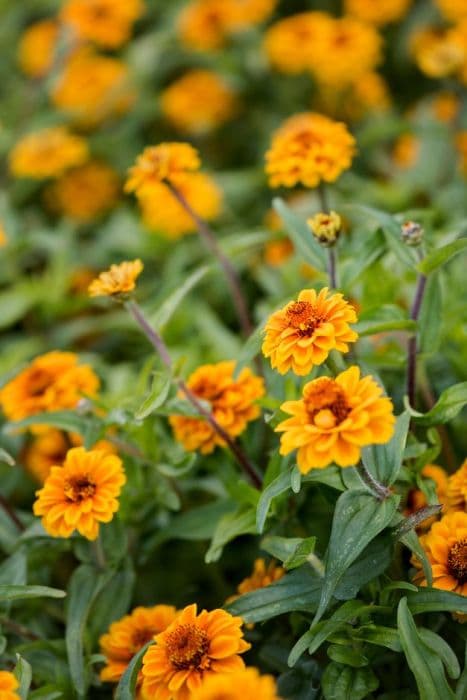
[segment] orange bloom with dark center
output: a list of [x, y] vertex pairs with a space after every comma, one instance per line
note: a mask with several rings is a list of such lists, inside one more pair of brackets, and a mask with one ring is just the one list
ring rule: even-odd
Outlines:
[[447, 498], [449, 511], [450, 510], [462, 511], [467, 512], [467, 458], [458, 470], [449, 477], [447, 488]]
[[145, 148], [143, 153], [139, 155], [134, 166], [129, 171], [129, 175], [125, 187], [125, 192], [135, 192], [139, 195], [152, 185], [166, 182], [176, 185], [183, 181], [192, 173], [200, 169], [200, 160], [197, 151], [190, 144], [184, 143], [169, 142]]
[[[164, 631], [174, 620], [177, 614], [175, 607], [167, 605], [158, 605], [151, 607], [137, 607], [129, 614], [111, 624], [107, 633], [102, 636], [99, 641], [102, 654], [106, 657], [106, 664], [99, 674], [102, 681], [118, 682], [125, 671], [133, 656], [148, 642], [152, 640], [154, 636]], [[142, 672], [138, 677], [138, 687], [142, 682]]]
[[242, 619], [219, 609], [209, 612], [204, 610], [198, 615], [196, 604], [186, 607], [171, 625], [163, 632], [155, 637], [156, 644], [150, 647], [143, 658], [143, 696], [160, 700], [190, 700], [193, 692], [199, 689], [205, 681], [213, 675], [238, 671], [244, 669], [244, 663], [240, 655], [249, 649], [250, 645], [243, 639]]
[[191, 700], [280, 700], [278, 695], [275, 681], [273, 677], [269, 675], [260, 675], [256, 668], [251, 667], [243, 670], [231, 673], [212, 676], [204, 681], [200, 689], [193, 693]]
[[95, 396], [99, 386], [99, 380], [90, 366], [78, 364], [78, 356], [70, 352], [52, 351], [34, 359], [30, 365], [4, 386], [0, 393], [0, 404], [6, 417], [10, 420], [15, 421], [44, 412], [75, 408], [83, 396]]
[[71, 26], [80, 39], [92, 41], [106, 48], [117, 48], [127, 41], [130, 37], [133, 23], [144, 13], [144, 5], [142, 0], [67, 0], [63, 6], [60, 15], [62, 21]]
[[350, 328], [349, 324], [357, 321], [355, 310], [340, 293], [330, 294], [327, 286], [317, 294], [314, 289], [307, 289], [300, 292], [297, 301], [291, 302], [270, 316], [265, 327], [265, 336], [262, 348], [263, 354], [271, 359], [271, 366], [283, 374], [290, 370], [299, 375], [307, 375], [313, 366], [323, 364], [332, 349], [348, 353], [348, 343], [357, 341], [358, 334]]
[[[200, 366], [187, 380], [187, 385], [196, 397], [210, 404], [213, 417], [230, 437], [235, 438], [244, 431], [248, 423], [260, 415], [260, 408], [255, 402], [264, 395], [264, 380], [254, 375], [249, 368], [243, 368], [236, 379], [234, 376], [235, 364], [232, 360]], [[203, 454], [209, 454], [218, 446], [225, 446], [225, 442], [205, 419], [174, 415], [168, 418], [176, 439], [189, 451], [198, 450]]]
[[111, 521], [119, 506], [118, 498], [122, 487], [126, 481], [121, 460], [116, 455], [97, 450], [87, 451], [81, 447], [69, 449], [63, 466], [53, 466], [42, 489], [36, 492], [37, 499], [33, 507], [34, 514], [41, 517], [43, 526], [49, 534], [55, 537], [70, 537], [75, 530], [88, 539], [96, 540], [99, 530], [99, 523], [106, 523]]
[[280, 453], [286, 455], [297, 448], [297, 463], [301, 473], [306, 473], [315, 468], [324, 468], [333, 463], [343, 467], [353, 466], [358, 463], [362, 447], [371, 444], [384, 444], [392, 437], [395, 419], [391, 400], [383, 396], [382, 389], [370, 375], [360, 379], [360, 369], [354, 366], [341, 373], [334, 379], [327, 377], [321, 377], [305, 384], [302, 400], [288, 401], [281, 405], [281, 410], [293, 416], [278, 424], [276, 431], [282, 432]]
[[0, 696], [1, 700], [21, 700], [19, 695], [16, 691], [19, 687], [19, 683], [15, 676], [11, 673], [7, 671], [0, 670]]
[[350, 167], [355, 151], [355, 140], [343, 123], [336, 122], [318, 113], [307, 112], [295, 115], [286, 120], [273, 136], [270, 149], [266, 153], [266, 172], [269, 177], [270, 187], [292, 187], [298, 184], [314, 188], [322, 182], [334, 182], [342, 172]]
[[103, 296], [114, 296], [122, 294], [127, 294], [135, 289], [137, 277], [141, 274], [143, 267], [141, 260], [137, 259], [133, 261], [125, 261], [119, 264], [111, 265], [110, 269], [101, 273], [89, 286], [88, 290], [90, 297]]
[[[467, 513], [460, 511], [446, 514], [439, 522], [435, 522], [428, 533], [421, 538], [421, 542], [432, 568], [433, 580], [433, 587], [454, 592], [463, 595], [467, 595]], [[421, 586], [426, 586], [427, 582], [424, 576], [420, 561], [414, 555], [411, 562], [419, 570], [414, 577], [414, 582]]]

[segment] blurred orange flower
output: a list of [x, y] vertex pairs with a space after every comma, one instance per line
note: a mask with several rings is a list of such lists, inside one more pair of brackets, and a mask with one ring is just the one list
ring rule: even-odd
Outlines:
[[140, 0], [66, 0], [60, 12], [60, 19], [66, 24], [70, 25], [80, 39], [89, 40], [103, 47], [113, 49], [117, 48], [126, 42], [130, 37], [133, 23], [144, 13], [144, 3]]
[[92, 281], [88, 289], [90, 297], [103, 296], [111, 296], [123, 294], [127, 294], [135, 289], [137, 277], [141, 274], [143, 267], [141, 260], [137, 259], [133, 261], [125, 261], [119, 264], [115, 264], [111, 265], [110, 269], [99, 274], [98, 278]]
[[447, 488], [447, 498], [449, 510], [453, 510], [458, 511], [462, 510], [467, 513], [467, 458], [458, 470], [449, 477]]
[[189, 177], [193, 172], [198, 170], [201, 164], [197, 150], [187, 143], [167, 142], [154, 146], [146, 147], [138, 157], [134, 166], [129, 169], [128, 177], [125, 187], [125, 192], [136, 192], [137, 195], [144, 194], [144, 189], [165, 181], [177, 186]]
[[52, 66], [59, 32], [59, 26], [55, 19], [45, 19], [37, 22], [29, 26], [22, 34], [19, 42], [18, 51], [18, 62], [23, 72], [27, 75], [33, 78], [39, 78], [43, 77], [48, 73]]
[[62, 174], [68, 169], [83, 164], [88, 158], [88, 147], [86, 141], [81, 137], [70, 133], [66, 127], [56, 126], [27, 134], [14, 145], [9, 157], [10, 171], [16, 177], [24, 177], [38, 179], [43, 179], [51, 177], [56, 177]]
[[281, 700], [277, 694], [276, 684], [274, 678], [269, 675], [260, 675], [257, 669], [252, 667], [242, 670], [227, 674], [219, 674], [206, 679], [198, 690], [195, 690], [190, 700]]
[[373, 0], [344, 0], [344, 7], [345, 12], [356, 17], [361, 20], [367, 22], [380, 26], [402, 19], [406, 14], [413, 0], [379, 0], [376, 2]]
[[0, 696], [1, 700], [21, 700], [20, 695], [16, 691], [19, 687], [19, 683], [15, 676], [11, 673], [7, 671], [0, 670]]

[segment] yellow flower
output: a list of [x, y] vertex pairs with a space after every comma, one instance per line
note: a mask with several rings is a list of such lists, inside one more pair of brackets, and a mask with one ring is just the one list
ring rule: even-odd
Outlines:
[[453, 29], [426, 28], [416, 32], [411, 38], [411, 51], [420, 70], [431, 78], [443, 78], [452, 75], [461, 69], [466, 57], [466, 48], [461, 34]]
[[117, 48], [126, 42], [130, 37], [133, 23], [144, 13], [144, 5], [142, 0], [67, 0], [61, 10], [60, 17], [63, 22], [70, 25], [80, 39], [89, 40], [103, 47], [112, 49]]
[[297, 401], [287, 401], [280, 408], [292, 416], [278, 425], [276, 431], [282, 432], [280, 452], [283, 456], [298, 448], [297, 459], [298, 467], [303, 474], [315, 468], [324, 468], [333, 463], [345, 468], [359, 463], [361, 447], [373, 444], [383, 444], [389, 441], [393, 433], [394, 420], [392, 403], [390, 399], [383, 397], [381, 388], [371, 376], [360, 378], [359, 367], [353, 366], [337, 376], [335, 380], [328, 377], [321, 377], [306, 384], [303, 390], [303, 398]]
[[92, 127], [111, 117], [121, 115], [128, 111], [135, 99], [135, 94], [129, 83], [129, 72], [126, 64], [115, 58], [99, 55], [87, 47], [75, 52], [66, 63], [64, 69], [55, 83], [51, 95], [53, 104], [58, 108], [69, 114], [74, 121], [81, 126]]
[[307, 222], [318, 242], [324, 246], [331, 246], [335, 244], [340, 234], [342, 224], [341, 217], [336, 212], [332, 211], [329, 214], [321, 212], [316, 214], [315, 216], [307, 220]]
[[55, 181], [49, 185], [44, 194], [45, 200], [51, 210], [83, 223], [92, 221], [113, 207], [117, 203], [120, 186], [118, 174], [106, 164], [98, 161], [90, 161], [83, 165], [68, 171]]
[[221, 0], [193, 0], [187, 4], [178, 17], [178, 30], [181, 41], [187, 48], [204, 51], [214, 50], [222, 47], [231, 34], [263, 21], [271, 14], [277, 4], [277, 0]]
[[[388, 85], [383, 77], [376, 72], [370, 72], [361, 76], [353, 83], [349, 87], [346, 99], [340, 99], [343, 103], [344, 113], [351, 119], [360, 119], [365, 117], [369, 114], [379, 113], [387, 111], [391, 105], [391, 98]], [[332, 88], [328, 88], [328, 92], [333, 92]]]
[[89, 286], [88, 290], [90, 297], [103, 296], [111, 296], [123, 294], [127, 294], [135, 289], [135, 283], [137, 278], [141, 273], [143, 269], [143, 263], [138, 259], [131, 261], [125, 261], [119, 264], [115, 264], [111, 265], [110, 269], [101, 273]]
[[[443, 505], [447, 503], [448, 475], [442, 467], [434, 464], [426, 464], [421, 471], [421, 476], [434, 480], [438, 502]], [[418, 510], [427, 506], [428, 504], [424, 493], [418, 489], [412, 489], [408, 494], [405, 514], [410, 515], [414, 513]], [[426, 529], [430, 527], [432, 523], [436, 521], [438, 517], [434, 516], [425, 520], [421, 524], [421, 528]]]
[[55, 20], [47, 19], [35, 23], [29, 26], [22, 34], [19, 42], [18, 51], [18, 62], [23, 72], [27, 75], [33, 78], [39, 78], [43, 77], [48, 73], [52, 66], [58, 37], [59, 29], [57, 22]]
[[125, 186], [125, 192], [134, 192], [138, 195], [142, 194], [146, 188], [164, 182], [168, 182], [177, 186], [188, 178], [191, 174], [199, 169], [201, 165], [197, 150], [187, 143], [167, 142], [154, 146], [146, 147], [138, 157], [134, 166], [129, 169], [128, 179]]
[[[439, 521], [434, 523], [428, 533], [420, 538], [422, 546], [432, 567], [433, 581], [433, 587], [444, 590], [452, 591], [461, 595], [467, 595], [467, 512], [462, 511], [447, 514]], [[418, 570], [414, 578], [414, 582], [421, 586], [426, 586], [427, 582], [424, 576], [420, 561], [414, 555], [411, 562]]]
[[267, 566], [264, 559], [260, 558], [255, 560], [252, 574], [241, 582], [237, 588], [237, 593], [241, 595], [266, 587], [279, 580], [285, 575], [285, 570], [283, 567], [276, 565], [272, 560]]
[[323, 364], [332, 349], [348, 353], [348, 343], [356, 341], [358, 336], [348, 325], [357, 321], [355, 310], [340, 293], [330, 294], [327, 286], [317, 294], [314, 289], [307, 289], [300, 292], [297, 301], [292, 301], [269, 317], [265, 327], [265, 336], [262, 347], [263, 354], [271, 360], [271, 366], [283, 374], [290, 370], [299, 375], [308, 375], [313, 366]]
[[[61, 466], [65, 460], [68, 449], [73, 446], [82, 446], [82, 438], [78, 434], [72, 433], [66, 433], [54, 428], [48, 428], [34, 437], [30, 444], [26, 448], [22, 457], [25, 466], [36, 481], [43, 484], [49, 474], [52, 466]], [[101, 440], [91, 447], [94, 450], [100, 450], [110, 454], [115, 454], [116, 450], [112, 443], [105, 440]]]
[[[138, 201], [141, 208], [143, 222], [149, 230], [169, 239], [176, 239], [186, 234], [195, 233], [196, 225], [192, 218], [174, 196], [168, 186], [162, 183], [156, 183], [142, 189], [138, 196]], [[196, 213], [207, 221], [214, 221], [219, 215], [222, 208], [222, 191], [210, 176], [204, 173], [192, 173], [189, 178], [177, 183], [177, 189]]]
[[269, 61], [273, 67], [283, 73], [290, 74], [300, 73], [308, 70], [313, 71], [317, 65], [317, 47], [325, 33], [329, 32], [333, 21], [332, 16], [322, 12], [306, 12], [295, 14], [280, 20], [267, 29], [264, 40], [264, 50]]
[[462, 511], [467, 512], [467, 458], [458, 470], [453, 474], [449, 478], [447, 489], [447, 498], [449, 510]]
[[342, 172], [350, 167], [355, 150], [355, 141], [343, 123], [336, 122], [320, 114], [310, 112], [295, 115], [286, 120], [273, 136], [270, 149], [266, 154], [266, 172], [269, 177], [269, 183], [271, 187], [285, 186], [290, 187], [301, 184], [307, 187], [315, 187], [322, 182], [334, 182]]
[[187, 606], [167, 629], [155, 637], [156, 645], [150, 646], [143, 659], [143, 695], [160, 700], [190, 700], [193, 692], [199, 689], [204, 681], [217, 674], [234, 672], [244, 669], [244, 663], [240, 655], [250, 648], [250, 644], [244, 641], [241, 628], [242, 619], [219, 609], [209, 612], [204, 610], [198, 615], [196, 604]]
[[435, 0], [435, 3], [438, 7], [440, 11], [447, 20], [450, 20], [455, 22], [467, 18], [467, 6], [464, 0]]
[[264, 259], [267, 264], [273, 267], [278, 267], [288, 260], [294, 254], [294, 247], [292, 242], [287, 238], [280, 238], [282, 239], [273, 240], [266, 243], [264, 254]]
[[187, 133], [196, 134], [210, 131], [230, 119], [234, 114], [236, 107], [236, 101], [235, 94], [222, 78], [212, 71], [208, 70], [190, 70], [164, 90], [161, 96], [161, 107], [164, 115], [172, 125], [178, 129]]
[[0, 670], [0, 696], [1, 700], [21, 700], [19, 694], [15, 692], [19, 687], [19, 683], [15, 676], [11, 673], [7, 671]]
[[[196, 397], [210, 403], [213, 417], [230, 437], [235, 438], [244, 431], [248, 423], [259, 416], [261, 408], [254, 402], [264, 395], [264, 380], [254, 375], [249, 368], [243, 368], [236, 379], [234, 376], [235, 364], [232, 360], [200, 366], [187, 380], [187, 385]], [[205, 419], [174, 415], [168, 418], [176, 438], [189, 451], [198, 450], [203, 454], [209, 454], [218, 446], [225, 446], [225, 442], [209, 424]]]
[[88, 147], [86, 141], [81, 137], [70, 133], [66, 127], [57, 126], [44, 129], [28, 134], [17, 142], [10, 154], [10, 171], [14, 176], [41, 179], [62, 175], [67, 169], [83, 164], [88, 158]]
[[99, 380], [90, 366], [86, 365], [78, 365], [78, 356], [70, 352], [53, 351], [35, 358], [30, 365], [4, 386], [0, 391], [0, 404], [6, 417], [10, 420], [15, 421], [44, 412], [56, 411], [75, 408], [83, 395], [93, 397], [99, 388]]
[[[133, 656], [148, 642], [152, 640], [154, 636], [164, 631], [176, 618], [177, 612], [173, 606], [165, 605], [158, 605], [151, 607], [137, 607], [131, 613], [111, 624], [107, 633], [101, 636], [99, 641], [101, 652], [106, 658], [106, 665], [101, 669], [100, 676], [101, 681], [118, 682], [125, 671]], [[138, 691], [142, 681], [142, 672], [138, 677]]]
[[280, 700], [277, 694], [276, 684], [273, 677], [269, 675], [260, 675], [257, 669], [252, 667], [242, 670], [227, 674], [216, 675], [206, 679], [198, 690], [193, 693], [190, 700]]
[[379, 0], [376, 2], [373, 0], [345, 0], [344, 5], [345, 12], [356, 17], [361, 20], [367, 22], [380, 26], [403, 19], [411, 4], [412, 0]]
[[392, 151], [392, 157], [395, 163], [399, 168], [406, 169], [413, 167], [418, 159], [420, 151], [420, 141], [415, 135], [408, 133], [400, 135], [394, 145]]
[[109, 523], [119, 508], [118, 498], [126, 479], [121, 460], [115, 455], [99, 450], [86, 451], [82, 446], [68, 450], [63, 466], [53, 466], [42, 488], [36, 492], [37, 499], [33, 506], [34, 515], [42, 517], [42, 523], [47, 532], [54, 537], [70, 537], [75, 530], [89, 540], [95, 540], [99, 532], [99, 523]]
[[452, 122], [457, 116], [460, 110], [460, 106], [461, 106], [459, 97], [453, 92], [444, 91], [435, 96], [432, 105], [432, 109], [435, 116], [439, 121], [446, 123]]

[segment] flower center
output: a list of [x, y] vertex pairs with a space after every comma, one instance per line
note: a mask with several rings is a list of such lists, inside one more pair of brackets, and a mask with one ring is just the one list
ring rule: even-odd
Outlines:
[[37, 369], [30, 374], [28, 381], [28, 391], [31, 396], [39, 396], [43, 394], [47, 389], [50, 385], [51, 381], [49, 374], [41, 369]]
[[351, 410], [344, 392], [341, 388], [334, 380], [327, 377], [323, 377], [314, 381], [306, 391], [304, 398], [305, 405], [311, 421], [317, 426], [324, 429], [328, 428], [332, 428], [343, 422]]
[[447, 566], [450, 574], [461, 584], [467, 583], [467, 539], [464, 539], [453, 544], [449, 551], [447, 562]]
[[152, 628], [142, 628], [134, 631], [131, 637], [131, 646], [135, 653], [145, 645], [145, 644], [153, 639], [155, 632]]
[[96, 485], [91, 481], [87, 475], [83, 475], [82, 477], [75, 477], [66, 481], [64, 487], [64, 492], [67, 500], [71, 502], [78, 503], [93, 496], [96, 490]]
[[286, 317], [290, 326], [297, 330], [300, 336], [311, 336], [315, 329], [320, 323], [323, 320], [318, 316], [314, 307], [310, 302], [304, 301], [298, 301], [290, 303], [286, 310]]
[[198, 668], [207, 652], [209, 645], [209, 640], [205, 631], [192, 624], [181, 624], [172, 632], [167, 636], [166, 641], [167, 655], [172, 665], [178, 670], [182, 670], [190, 668]]

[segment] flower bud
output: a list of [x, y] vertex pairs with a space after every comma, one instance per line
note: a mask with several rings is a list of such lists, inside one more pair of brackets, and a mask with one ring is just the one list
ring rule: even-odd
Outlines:
[[401, 235], [403, 242], [410, 246], [418, 246], [422, 242], [424, 234], [424, 230], [421, 225], [416, 222], [408, 221], [403, 223], [401, 229]]
[[312, 231], [315, 238], [320, 244], [326, 247], [330, 247], [335, 244], [340, 234], [341, 228], [341, 218], [336, 212], [332, 211], [329, 213], [320, 212], [313, 217], [307, 220], [307, 222]]

